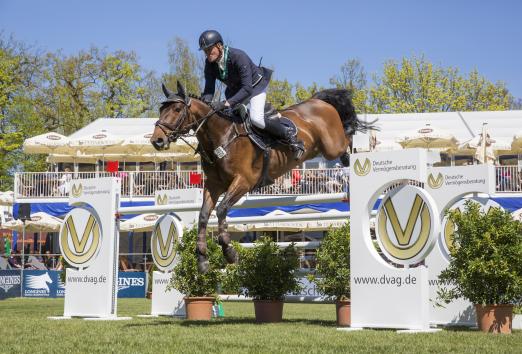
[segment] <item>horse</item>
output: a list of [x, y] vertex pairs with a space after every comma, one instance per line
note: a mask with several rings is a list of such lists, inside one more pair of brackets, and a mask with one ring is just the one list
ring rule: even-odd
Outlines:
[[[161, 104], [159, 118], [156, 123], [150, 141], [157, 150], [165, 150], [169, 148], [169, 144], [192, 133], [196, 135], [199, 144], [197, 149], [201, 157], [202, 168], [206, 176], [202, 206], [200, 210], [198, 224], [198, 235], [196, 251], [199, 272], [205, 273], [209, 266], [206, 245], [206, 230], [210, 214], [216, 206], [219, 197], [224, 193], [223, 197], [216, 209], [218, 220], [218, 242], [228, 263], [237, 263], [237, 254], [230, 243], [230, 236], [227, 231], [226, 218], [228, 210], [246, 193], [256, 188], [263, 174], [263, 152], [253, 144], [247, 135], [245, 126], [241, 123], [216, 113], [209, 105], [194, 97], [187, 95], [183, 86], [178, 81], [176, 94], [162, 85], [162, 89], [167, 99]], [[317, 93], [307, 100], [282, 110], [280, 114], [293, 122], [297, 128], [297, 137], [303, 141], [305, 150], [298, 162], [293, 159], [291, 149], [285, 145], [276, 146], [270, 150], [270, 157], [266, 173], [273, 180], [289, 171], [297, 165], [320, 154], [329, 160], [340, 159], [345, 166], [349, 165], [349, 156], [347, 150], [351, 145], [353, 134], [358, 131], [364, 132], [374, 128], [373, 123], [358, 120], [349, 91], [341, 89], [327, 89]]]

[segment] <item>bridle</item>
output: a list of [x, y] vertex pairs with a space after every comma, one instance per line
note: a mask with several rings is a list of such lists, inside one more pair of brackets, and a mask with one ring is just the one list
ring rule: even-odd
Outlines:
[[[203, 151], [199, 147], [194, 147], [191, 143], [184, 138], [190, 136], [195, 136], [200, 129], [212, 115], [217, 112], [212, 108], [206, 115], [199, 119], [195, 119], [191, 122], [185, 125], [184, 122], [191, 117], [190, 107], [193, 99], [186, 100], [180, 97], [170, 98], [161, 103], [163, 104], [169, 104], [179, 102], [184, 104], [184, 107], [180, 117], [174, 124], [163, 122], [159, 119], [155, 122], [155, 126], [159, 128], [166, 136], [169, 142], [173, 142], [180, 138], [182, 140], [193, 149], [195, 153], [200, 153], [203, 159], [213, 165], [213, 160]], [[192, 134], [189, 133], [193, 130]]]

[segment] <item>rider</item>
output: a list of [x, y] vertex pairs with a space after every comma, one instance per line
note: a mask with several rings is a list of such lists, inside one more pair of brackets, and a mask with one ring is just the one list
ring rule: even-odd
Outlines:
[[[224, 45], [222, 37], [216, 30], [207, 30], [199, 36], [199, 48], [205, 52], [206, 57], [204, 73], [205, 77], [205, 87], [201, 97], [203, 101], [210, 104], [214, 110], [219, 111], [227, 107], [233, 107], [240, 103], [250, 103], [250, 117], [252, 122], [256, 127], [266, 131], [275, 137], [289, 142], [295, 160], [299, 160], [304, 151], [304, 145], [293, 133], [276, 118], [265, 119], [264, 112], [266, 97], [266, 92], [272, 72], [268, 69], [254, 64], [247, 54], [241, 50]], [[228, 86], [225, 91], [226, 100], [221, 102], [212, 102], [215, 90], [216, 78]]]

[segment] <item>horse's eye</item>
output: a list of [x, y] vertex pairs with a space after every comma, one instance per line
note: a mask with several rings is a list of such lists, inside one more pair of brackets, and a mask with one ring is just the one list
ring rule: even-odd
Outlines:
[[178, 107], [174, 109], [176, 110], [175, 111], [179, 113], [181, 110], [182, 109]]

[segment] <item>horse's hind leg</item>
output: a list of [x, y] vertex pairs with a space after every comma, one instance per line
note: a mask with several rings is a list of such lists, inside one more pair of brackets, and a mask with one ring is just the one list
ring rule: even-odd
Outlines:
[[230, 236], [227, 230], [226, 217], [229, 209], [244, 195], [249, 191], [251, 187], [242, 176], [238, 176], [233, 181], [216, 210], [216, 212], [218, 219], [218, 241], [222, 248], [223, 253], [228, 263], [233, 263], [237, 262], [237, 253], [230, 244]]
[[203, 193], [203, 202], [202, 207], [199, 214], [198, 227], [198, 235], [196, 248], [196, 252], [198, 263], [198, 269], [201, 273], [205, 273], [208, 271], [209, 265], [207, 253], [206, 238], [206, 233], [208, 221], [210, 214], [214, 208], [220, 193], [214, 191], [210, 191], [206, 186]]

